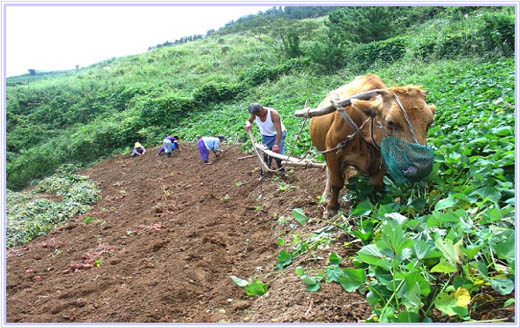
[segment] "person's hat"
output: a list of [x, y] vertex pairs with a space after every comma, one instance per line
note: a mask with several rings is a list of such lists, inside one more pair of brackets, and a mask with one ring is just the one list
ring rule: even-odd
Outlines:
[[249, 113], [253, 114], [258, 113], [262, 110], [262, 105], [261, 105], [257, 103], [252, 103], [254, 104], [250, 104], [248, 108]]
[[225, 138], [225, 136], [221, 135], [217, 137], [219, 138], [218, 139], [221, 141], [223, 141]]
[[138, 148], [143, 146], [138, 142], [137, 141], [134, 145], [134, 148]]

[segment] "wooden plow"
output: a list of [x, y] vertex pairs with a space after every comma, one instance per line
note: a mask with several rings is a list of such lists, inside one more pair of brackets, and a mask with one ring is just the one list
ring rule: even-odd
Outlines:
[[325, 163], [317, 163], [307, 160], [297, 158], [286, 155], [282, 155], [267, 149], [265, 145], [257, 143], [251, 131], [252, 130], [247, 130], [248, 134], [250, 138], [257, 158], [257, 162], [264, 172], [276, 172], [279, 170], [268, 168], [266, 164], [263, 159], [264, 158], [263, 154], [270, 156], [270, 157], [282, 160], [282, 165], [287, 166], [292, 166], [308, 168], [323, 168], [327, 167]]
[[[270, 157], [282, 160], [282, 165], [309, 168], [319, 168], [323, 169], [326, 168], [326, 164], [313, 162], [309, 160], [279, 154], [270, 150], [264, 145], [257, 143], [250, 129], [248, 130], [248, 134], [251, 140], [257, 159], [259, 165], [263, 170], [265, 172], [277, 172], [278, 170], [269, 169], [263, 159], [263, 154], [270, 156]], [[378, 95], [384, 90], [380, 89], [376, 89], [358, 94], [342, 100], [337, 100], [331, 101], [331, 105], [313, 109], [307, 107], [307, 102], [304, 109], [295, 111], [294, 114], [297, 117], [312, 118], [310, 117], [325, 115], [333, 112], [337, 110], [340, 111], [345, 107], [351, 105], [351, 101], [354, 99], [366, 100]]]

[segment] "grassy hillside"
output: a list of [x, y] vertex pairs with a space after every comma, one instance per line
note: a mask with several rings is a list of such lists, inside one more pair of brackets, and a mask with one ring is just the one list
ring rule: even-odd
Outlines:
[[[496, 9], [492, 7], [475, 10], [465, 15], [453, 10], [427, 20], [421, 25], [412, 25], [395, 38], [363, 44], [352, 44], [338, 56], [338, 61], [350, 60], [333, 74], [327, 73], [328, 66], [312, 59], [321, 46], [326, 45], [327, 22], [325, 18], [280, 23], [276, 33], [259, 36], [264, 30], [255, 28], [231, 34], [214, 34], [203, 39], [171, 47], [166, 47], [140, 55], [108, 60], [80, 70], [75, 73], [32, 82], [7, 88], [7, 183], [9, 188], [19, 189], [31, 181], [52, 173], [60, 164], [68, 162], [88, 163], [113, 153], [125, 150], [138, 139], [144, 146], [156, 145], [167, 133], [176, 133], [186, 140], [194, 139], [197, 134], [230, 134], [236, 142], [244, 139], [240, 129], [248, 102], [258, 101], [281, 110], [291, 132], [300, 121], [292, 117], [292, 111], [301, 107], [307, 98], [314, 105], [330, 90], [351, 80], [355, 75], [371, 72], [379, 74], [389, 83], [425, 83], [420, 70], [435, 65], [442, 69], [444, 63], [473, 60], [470, 66], [512, 56], [510, 35], [515, 33], [506, 29], [514, 22], [511, 8]], [[297, 29], [295, 22], [306, 28], [300, 31], [299, 46], [304, 55], [294, 58], [286, 58], [280, 49], [284, 34], [283, 24], [290, 24], [291, 29]], [[214, 120], [227, 121], [225, 131]], [[410, 70], [415, 71], [415, 79], [410, 79]], [[205, 120], [204, 124], [198, 123], [199, 117]], [[304, 138], [302, 149], [308, 146]]]

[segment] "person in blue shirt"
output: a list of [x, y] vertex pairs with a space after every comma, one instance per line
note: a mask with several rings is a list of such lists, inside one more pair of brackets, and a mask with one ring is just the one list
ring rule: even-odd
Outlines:
[[164, 151], [166, 153], [166, 157], [170, 157], [173, 152], [173, 150], [178, 149], [180, 150], [180, 145], [179, 147], [178, 141], [179, 137], [177, 136], [167, 136], [163, 141], [163, 147], [160, 148], [158, 153], [157, 154], [157, 155], [161, 155]]
[[224, 141], [224, 136], [220, 136], [216, 137], [203, 137], [198, 140], [198, 145], [200, 156], [204, 164], [212, 164], [208, 161], [209, 155], [209, 151], [211, 150], [215, 155], [218, 158], [220, 152], [219, 147], [220, 142]]

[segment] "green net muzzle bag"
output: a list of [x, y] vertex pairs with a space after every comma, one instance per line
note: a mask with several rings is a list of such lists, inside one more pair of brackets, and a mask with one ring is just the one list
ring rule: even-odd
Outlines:
[[411, 143], [392, 137], [387, 137], [383, 139], [380, 147], [384, 164], [388, 173], [396, 183], [401, 184], [419, 181], [429, 175], [433, 166], [434, 153], [431, 147], [422, 145], [417, 143]]

